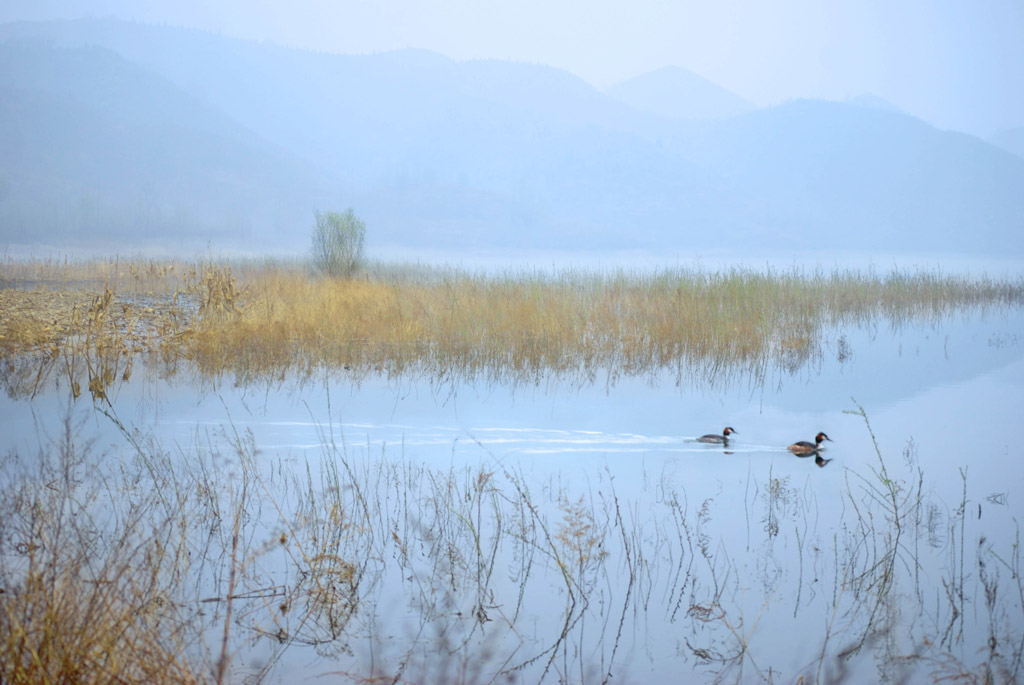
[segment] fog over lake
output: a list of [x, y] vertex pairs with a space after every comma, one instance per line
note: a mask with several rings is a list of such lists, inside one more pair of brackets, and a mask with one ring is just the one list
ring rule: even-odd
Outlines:
[[[1004, 120], [998, 131], [951, 128], [879, 96], [827, 96], [809, 91], [754, 104], [680, 67], [655, 69], [604, 91], [569, 71], [538, 62], [451, 58], [430, 50], [408, 49], [360, 54], [283, 47], [204, 31], [106, 17], [0, 23], [0, 103], [7, 125], [0, 134], [6, 152], [0, 173], [0, 240], [18, 250], [35, 247], [114, 252], [224, 250], [276, 254], [301, 252], [308, 246], [314, 211], [352, 209], [367, 222], [369, 248], [459, 252], [519, 249], [670, 254], [817, 251], [829, 253], [962, 255], [971, 258], [1022, 256], [1024, 163], [1017, 141], [1024, 114], [1010, 61], [1002, 58], [1003, 72], [991, 73], [995, 93], [1002, 83], [1007, 109], [992, 107], [983, 114]], [[927, 82], [915, 74], [907, 89]]]
[[1001, 0], [977, 5], [915, 1], [814, 8], [803, 2], [465, 3], [458, 0], [288, 3], [7, 0], [0, 8], [0, 568], [0, 682], [601, 682], [1024, 682], [1024, 571], [1020, 538], [1024, 468], [1019, 446], [1024, 388], [1024, 4]]

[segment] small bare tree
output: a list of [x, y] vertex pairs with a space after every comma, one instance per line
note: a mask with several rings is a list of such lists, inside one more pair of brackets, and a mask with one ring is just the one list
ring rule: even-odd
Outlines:
[[356, 216], [351, 208], [342, 213], [315, 211], [315, 224], [312, 237], [312, 257], [315, 268], [322, 273], [335, 277], [349, 277], [359, 268], [362, 262], [365, 240], [365, 222]]

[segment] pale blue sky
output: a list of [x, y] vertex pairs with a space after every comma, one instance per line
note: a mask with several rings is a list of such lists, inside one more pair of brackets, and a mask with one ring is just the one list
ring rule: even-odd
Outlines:
[[600, 88], [669, 64], [687, 68], [763, 106], [798, 97], [843, 99], [868, 92], [882, 96], [903, 109], [940, 127], [963, 130], [986, 137], [998, 129], [1024, 126], [1024, 0], [867, 0], [819, 2], [812, 0], [615, 0], [177, 0], [171, 3], [142, 0], [6, 0], [0, 8], [0, 21], [110, 15], [151, 23], [183, 25], [234, 36], [338, 53], [366, 53], [406, 47], [427, 48], [456, 59], [495, 58], [547, 64], [571, 71]]

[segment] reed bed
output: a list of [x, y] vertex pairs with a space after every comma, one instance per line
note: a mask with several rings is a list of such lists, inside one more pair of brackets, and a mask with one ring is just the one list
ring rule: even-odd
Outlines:
[[[107, 683], [114, 682], [197, 683], [205, 680], [200, 655], [195, 649], [202, 635], [196, 602], [181, 603], [188, 594], [181, 586], [189, 555], [180, 536], [178, 511], [154, 489], [166, 485], [163, 475], [143, 474], [126, 464], [118, 477], [96, 477], [98, 466], [87, 445], [80, 444], [75, 437], [82, 427], [67, 420], [60, 435], [41, 447], [40, 455], [5, 455], [0, 493], [0, 682], [15, 684], [46, 683]], [[125, 487], [134, 481], [140, 488]]]
[[[318, 278], [299, 263], [117, 260], [8, 262], [0, 266], [0, 373], [8, 393], [32, 396], [56, 377], [69, 389], [68, 414], [57, 437], [41, 440], [39, 453], [0, 455], [0, 682], [255, 682], [285, 677], [313, 662], [316, 675], [358, 682], [642, 682], [659, 662], [719, 682], [855, 682], [868, 677], [897, 682], [910, 675], [954, 682], [1017, 682], [1024, 676], [1024, 590], [1019, 539], [994, 539], [970, 511], [967, 474], [961, 502], [935, 502], [915, 456], [902, 471], [880, 453], [867, 473], [848, 472], [841, 520], [818, 521], [813, 497], [780, 476], [752, 477], [742, 495], [747, 531], [725, 530], [715, 522], [717, 507], [735, 508], [739, 498], [689, 497], [683, 483], [655, 475], [636, 500], [619, 495], [612, 473], [540, 483], [489, 452], [474, 467], [437, 469], [402, 453], [371, 454], [324, 429], [322, 454], [296, 464], [259, 455], [251, 437], [229, 427], [173, 454], [119, 421], [107, 394], [141, 362], [163, 374], [196, 369], [203, 377], [230, 374], [243, 381], [345, 369], [354, 374], [426, 374], [429, 378], [536, 382], [553, 374], [584, 380], [676, 370], [680, 377], [714, 380], [737, 373], [761, 380], [771, 368], [796, 369], [814, 357], [836, 326], [935, 322], [958, 312], [1022, 306], [1024, 283], [919, 272], [692, 271], [477, 274], [377, 264], [352, 280]], [[109, 457], [80, 442], [76, 411], [98, 411], [122, 430], [126, 452]], [[780, 648], [774, 626], [789, 626], [805, 639]], [[679, 638], [667, 649], [659, 634]], [[74, 401], [89, 392], [92, 408]]]
[[7, 262], [0, 269], [0, 350], [7, 361], [8, 385], [29, 386], [41, 358], [71, 375], [84, 375], [91, 390], [102, 390], [140, 356], [159, 360], [169, 372], [187, 364], [206, 375], [233, 374], [240, 379], [308, 375], [323, 368], [382, 374], [425, 373], [433, 377], [533, 381], [555, 374], [587, 380], [602, 372], [612, 378], [675, 369], [680, 379], [712, 380], [741, 373], [759, 381], [775, 366], [793, 370], [818, 354], [824, 337], [838, 325], [935, 321], [956, 311], [1019, 306], [1024, 302], [1024, 282], [946, 276], [936, 272], [770, 271], [735, 270], [715, 273], [681, 270], [646, 273], [530, 272], [484, 275], [449, 270], [377, 265], [352, 280], [316, 277], [301, 262], [161, 262], [117, 259], [91, 262]]

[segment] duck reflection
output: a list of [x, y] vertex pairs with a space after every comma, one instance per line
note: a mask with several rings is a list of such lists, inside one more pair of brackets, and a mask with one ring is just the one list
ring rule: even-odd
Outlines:
[[801, 454], [794, 454], [800, 459], [807, 458], [813, 456], [815, 464], [819, 467], [823, 468], [833, 460], [824, 458], [818, 451]]

